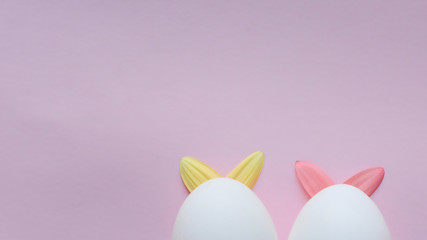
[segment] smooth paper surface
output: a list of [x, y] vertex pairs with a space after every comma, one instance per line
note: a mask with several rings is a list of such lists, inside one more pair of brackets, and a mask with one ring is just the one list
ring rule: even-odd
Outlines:
[[183, 155], [200, 159], [224, 176], [252, 151], [261, 150], [266, 154], [263, 170], [253, 190], [267, 208], [278, 231], [279, 239], [286, 239], [299, 212], [308, 199], [295, 177], [294, 164], [296, 160], [306, 160], [320, 166], [338, 182], [342, 182], [359, 170], [374, 166], [383, 166], [386, 172], [383, 183], [371, 197], [383, 214], [394, 239], [425, 239], [426, 212], [427, 147], [427, 52], [427, 6], [425, 1], [159, 1], [152, 0], [132, 1], [48, 1], [2, 0], [0, 4], [0, 240], [113, 240], [170, 239], [176, 215], [188, 193], [180, 178], [179, 164]]

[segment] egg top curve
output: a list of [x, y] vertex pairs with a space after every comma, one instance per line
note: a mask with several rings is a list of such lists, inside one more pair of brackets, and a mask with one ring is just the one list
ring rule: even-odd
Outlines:
[[309, 200], [300, 212], [292, 228], [289, 240], [390, 240], [391, 236], [385, 221], [381, 213], [373, 201], [363, 192], [359, 189], [350, 185], [344, 184], [338, 184], [325, 188], [319, 192]]
[[178, 214], [176, 219], [172, 236], [172, 240], [277, 240], [277, 236], [273, 222], [264, 205], [251, 189], [245, 185], [236, 180], [225, 178], [216, 178], [203, 183], [194, 190], [187, 198], [184, 202]]

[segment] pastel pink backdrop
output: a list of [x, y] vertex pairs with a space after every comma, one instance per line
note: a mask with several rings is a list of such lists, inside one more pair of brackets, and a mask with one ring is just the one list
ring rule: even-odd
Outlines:
[[5, 0], [0, 5], [0, 240], [106, 240], [169, 239], [176, 215], [187, 194], [178, 171], [180, 157], [188, 155], [201, 159], [225, 175], [245, 157], [258, 149], [266, 153], [265, 167], [254, 190], [266, 205], [275, 223], [280, 239], [286, 239], [299, 211], [308, 199], [295, 178], [293, 166], [296, 159], [308, 160], [323, 168], [339, 183], [364, 168], [379, 165], [387, 170], [384, 182], [372, 197], [385, 216], [394, 239], [425, 239], [427, 181], [427, 79], [427, 6], [425, 1], [14, 1]]

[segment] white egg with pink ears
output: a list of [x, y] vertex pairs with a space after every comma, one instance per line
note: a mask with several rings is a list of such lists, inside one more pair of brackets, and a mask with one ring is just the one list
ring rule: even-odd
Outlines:
[[384, 171], [381, 167], [370, 168], [358, 173], [346, 181], [342, 184], [335, 184], [327, 174], [315, 165], [304, 161], [298, 161], [295, 166], [297, 176], [303, 187], [311, 198], [305, 205], [299, 214], [292, 228], [289, 238], [289, 240], [391, 240], [391, 236], [386, 223], [379, 209], [370, 197], [378, 187], [382, 181], [384, 176]]
[[176, 219], [172, 235], [172, 240], [277, 240], [277, 234], [272, 220], [267, 210], [261, 201], [251, 189], [254, 185], [262, 169], [264, 158], [263, 152], [256, 152], [247, 158], [240, 164], [225, 178], [222, 177], [210, 167], [203, 163], [193, 158], [186, 157], [181, 161], [180, 170], [183, 181], [187, 188], [191, 193], [186, 199], [180, 209]]

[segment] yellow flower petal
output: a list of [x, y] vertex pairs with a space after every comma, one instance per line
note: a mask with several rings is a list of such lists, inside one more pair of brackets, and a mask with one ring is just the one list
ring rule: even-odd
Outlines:
[[261, 172], [263, 166], [264, 160], [264, 153], [260, 151], [258, 151], [252, 154], [244, 160], [229, 174], [228, 174], [227, 178], [231, 178], [237, 180], [241, 182], [247, 186], [252, 189], [254, 186]]
[[182, 179], [187, 189], [191, 192], [198, 186], [204, 182], [214, 178], [222, 177], [218, 173], [206, 164], [194, 158], [189, 157], [185, 157], [181, 159], [180, 167], [180, 171]]

